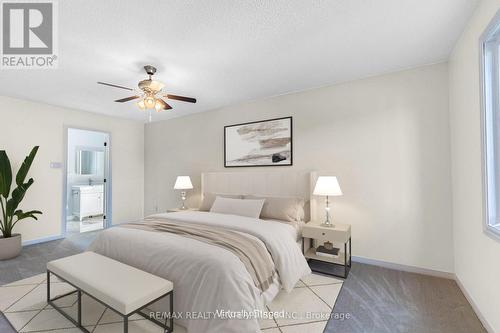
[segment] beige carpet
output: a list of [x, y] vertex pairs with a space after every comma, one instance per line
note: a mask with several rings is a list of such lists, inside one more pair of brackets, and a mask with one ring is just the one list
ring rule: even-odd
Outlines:
[[[46, 275], [42, 274], [30, 278], [14, 282], [0, 287], [0, 309], [15, 329], [19, 332], [77, 333], [82, 332], [63, 316], [46, 303]], [[281, 292], [267, 308], [271, 311], [279, 311], [284, 310], [290, 313], [297, 313], [299, 317], [304, 317], [305, 312], [327, 315], [331, 313], [338, 295], [342, 286], [343, 280], [320, 275], [313, 274], [300, 281], [291, 293]], [[91, 298], [84, 296], [82, 300], [82, 323], [89, 331], [97, 333], [123, 332], [122, 318]], [[324, 318], [301, 318], [295, 319], [260, 320], [262, 332], [269, 333], [293, 333], [297, 332], [322, 333], [328, 320]], [[162, 329], [140, 316], [132, 316], [129, 325], [129, 333], [162, 333]], [[76, 319], [76, 295], [71, 295], [56, 301], [57, 305], [63, 307], [66, 312]], [[65, 283], [57, 281], [54, 276], [51, 280], [52, 297], [71, 291], [72, 287]], [[183, 327], [175, 326], [174, 332], [179, 333], [187, 332]]]

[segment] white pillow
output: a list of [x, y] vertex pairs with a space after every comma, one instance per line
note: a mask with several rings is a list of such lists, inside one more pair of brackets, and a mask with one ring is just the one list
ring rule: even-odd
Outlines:
[[205, 193], [203, 196], [203, 200], [201, 205], [199, 209], [201, 211], [210, 211], [211, 208], [217, 196], [223, 197], [226, 198], [243, 199], [242, 195], [227, 194], [213, 193]]
[[236, 215], [255, 218], [259, 218], [265, 201], [264, 199], [253, 200], [245, 199], [247, 200], [241, 199], [226, 198], [217, 196], [210, 210], [210, 212]]
[[265, 201], [260, 217], [264, 219], [274, 219], [278, 220], [294, 222], [299, 221], [303, 221], [305, 217], [304, 206], [306, 202], [302, 199], [294, 197], [274, 197], [270, 196], [266, 197], [261, 197], [250, 195], [245, 195], [244, 199], [248, 200], [249, 199], [255, 200], [256, 199], [264, 199]]

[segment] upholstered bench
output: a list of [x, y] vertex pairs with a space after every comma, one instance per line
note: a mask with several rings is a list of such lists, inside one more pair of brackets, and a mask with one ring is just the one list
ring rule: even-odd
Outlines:
[[[82, 325], [82, 312], [81, 297], [83, 293], [101, 303], [124, 318], [124, 332], [128, 333], [128, 318], [134, 314], [139, 314], [165, 329], [165, 332], [173, 332], [173, 316], [168, 319], [169, 323], [167, 327], [167, 318], [164, 323], [140, 311], [164, 297], [169, 297], [170, 305], [169, 313], [173, 314], [173, 283], [164, 279], [93, 252], [85, 252], [80, 254], [52, 261], [47, 264], [47, 302], [83, 331], [88, 332]], [[76, 320], [74, 319], [54, 304], [56, 300], [77, 292], [78, 311]], [[50, 280], [51, 274], [74, 287], [74, 291], [52, 298], [50, 294]]]

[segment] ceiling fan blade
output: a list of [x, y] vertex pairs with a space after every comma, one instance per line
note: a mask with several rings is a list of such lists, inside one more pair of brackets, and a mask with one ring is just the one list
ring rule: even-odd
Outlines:
[[141, 96], [130, 96], [130, 97], [119, 99], [114, 101], [117, 102], [121, 103], [125, 102], [129, 102], [128, 101], [136, 99], [140, 97]]
[[161, 109], [157, 109], [157, 111], [164, 110], [168, 110], [173, 108], [167, 103], [163, 100], [158, 98], [157, 100], [162, 106], [162, 108]]
[[196, 99], [194, 98], [181, 96], [175, 95], [173, 95], [168, 94], [164, 96], [167, 97], [169, 99], [177, 100], [186, 102], [195, 103], [196, 103]]
[[166, 110], [172, 109], [172, 107], [167, 103], [163, 100], [161, 100], [164, 104], [163, 109]]
[[126, 90], [133, 91], [133, 89], [126, 87], [118, 85], [108, 83], [100, 82], [96, 82], [99, 84], [113, 87], [118, 88], [124, 89]]

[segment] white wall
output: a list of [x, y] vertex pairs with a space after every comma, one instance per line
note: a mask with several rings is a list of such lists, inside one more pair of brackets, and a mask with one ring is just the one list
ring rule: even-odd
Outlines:
[[[334, 200], [333, 214], [336, 221], [350, 223], [353, 228], [353, 255], [360, 256], [402, 264], [449, 272], [453, 272], [448, 107], [448, 73], [446, 64], [439, 64], [304, 92], [281, 96], [147, 125], [145, 135], [145, 212], [149, 213], [179, 206], [178, 194], [172, 189], [176, 176], [186, 174], [192, 177], [196, 191], [199, 192], [201, 171], [223, 171], [223, 126], [244, 122], [292, 115], [294, 119], [294, 168], [299, 170], [314, 169], [322, 173], [338, 176], [344, 196]], [[191, 196], [189, 203], [196, 207], [199, 198], [199, 194]], [[288, 167], [275, 167], [276, 172]]]
[[27, 241], [55, 236], [61, 234], [61, 222], [63, 199], [63, 169], [50, 169], [50, 162], [63, 162], [64, 150], [64, 126], [99, 130], [111, 133], [112, 186], [113, 196], [112, 200], [113, 216], [113, 223], [119, 223], [143, 217], [144, 161], [144, 127], [142, 122], [133, 121], [116, 118], [4, 97], [0, 97], [0, 149], [6, 150], [16, 170], [32, 146], [39, 145], [40, 149], [28, 176], [35, 178], [35, 182], [29, 190], [22, 205], [27, 209], [39, 209], [44, 213], [38, 221], [27, 220], [19, 223], [15, 230], [23, 235], [23, 240]]
[[492, 239], [483, 233], [481, 155], [480, 116], [479, 38], [500, 6], [500, 0], [483, 0], [457, 44], [450, 60], [450, 112], [452, 159], [453, 209], [455, 257], [455, 269], [456, 275], [489, 327], [495, 332], [500, 332], [500, 242]]

